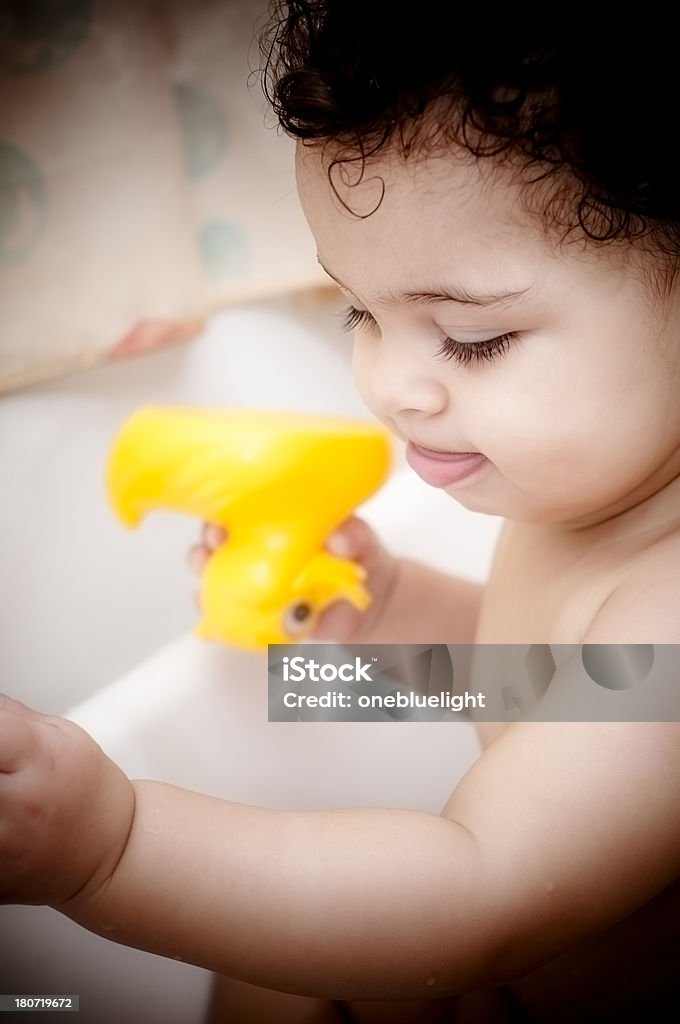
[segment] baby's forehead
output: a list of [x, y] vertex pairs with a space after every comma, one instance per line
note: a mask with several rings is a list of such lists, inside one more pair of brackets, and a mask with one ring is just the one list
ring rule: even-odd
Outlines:
[[442, 152], [405, 158], [391, 146], [368, 158], [334, 144], [309, 146], [298, 143], [296, 162], [298, 188], [304, 208], [351, 224], [362, 220], [368, 229], [396, 223], [417, 236], [447, 232], [453, 246], [462, 238], [476, 238], [481, 245], [511, 248], [519, 242], [526, 248], [528, 243], [544, 248], [546, 257], [555, 249], [555, 243], [540, 215], [540, 185], [531, 185], [521, 180], [517, 169], [487, 160], [476, 160], [459, 147], [450, 146]]
[[408, 160], [386, 151], [362, 164], [356, 159], [338, 161], [343, 152], [319, 146], [298, 146], [297, 172], [300, 198], [324, 264], [342, 280], [342, 267], [338, 266], [338, 259], [353, 265], [363, 252], [392, 253], [404, 265], [409, 264], [436, 271], [443, 261], [456, 264], [464, 260], [468, 274], [495, 277], [502, 288], [523, 288], [545, 274], [547, 262], [560, 256], [536, 219], [521, 207], [520, 188], [510, 173], [490, 172], [489, 168], [453, 153]]
[[362, 156], [361, 152], [333, 142], [312, 145], [298, 142], [296, 149], [296, 172], [299, 187], [305, 189], [330, 189], [331, 194], [355, 205], [364, 202], [364, 197], [375, 192], [375, 182], [381, 182], [381, 192], [396, 194], [401, 202], [410, 200], [420, 205], [434, 204], [440, 206], [444, 197], [461, 207], [482, 198], [493, 203], [498, 212], [515, 205], [522, 191], [517, 172], [508, 165], [473, 158], [466, 150], [452, 144], [437, 152], [405, 156], [393, 146], [384, 146], [374, 155]]
[[[436, 284], [452, 280], [474, 291], [532, 290], [534, 296], [549, 304], [585, 290], [593, 295], [600, 288], [611, 300], [612, 286], [629, 288], [634, 281], [642, 282], [647, 304], [654, 300], [645, 285], [645, 256], [629, 245], [598, 245], [577, 234], [567, 235], [542, 215], [542, 205], [559, 194], [557, 183], [531, 183], [519, 167], [472, 158], [468, 152], [450, 147], [445, 151], [406, 159], [388, 146], [365, 162], [353, 151], [330, 144], [298, 145], [296, 162], [300, 198], [324, 266], [362, 299], [354, 283], [376, 277], [376, 288], [367, 292], [406, 289], [410, 282]], [[568, 197], [563, 198], [565, 223], [569, 220]]]

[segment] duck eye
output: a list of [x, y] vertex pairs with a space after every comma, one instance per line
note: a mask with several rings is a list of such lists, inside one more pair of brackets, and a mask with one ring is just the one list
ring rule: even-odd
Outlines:
[[283, 620], [283, 625], [286, 632], [292, 635], [303, 632], [307, 628], [312, 616], [312, 606], [306, 602], [299, 602], [292, 605], [286, 610]]

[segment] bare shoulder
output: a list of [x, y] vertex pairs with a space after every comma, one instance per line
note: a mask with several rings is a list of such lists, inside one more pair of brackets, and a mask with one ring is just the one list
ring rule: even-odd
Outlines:
[[575, 943], [608, 928], [649, 901], [680, 876], [680, 722], [521, 722], [511, 724], [505, 733], [484, 752], [454, 790], [443, 814], [465, 827], [474, 836], [485, 867], [485, 884], [499, 934], [506, 937], [501, 970], [501, 984], [523, 975], [573, 947]]
[[680, 532], [676, 532], [643, 551], [631, 562], [593, 617], [582, 642], [594, 644], [623, 643], [635, 644], [666, 643], [680, 643]]

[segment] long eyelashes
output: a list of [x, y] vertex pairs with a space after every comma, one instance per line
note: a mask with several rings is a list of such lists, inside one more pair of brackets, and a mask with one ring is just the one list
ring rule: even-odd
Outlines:
[[[521, 340], [520, 335], [514, 332], [510, 332], [482, 342], [465, 344], [448, 337], [442, 339], [437, 355], [447, 360], [453, 360], [460, 365], [466, 365], [489, 362], [506, 354], [513, 345]], [[372, 315], [366, 310], [359, 310], [350, 305], [343, 313], [343, 330], [350, 332], [361, 327], [375, 326], [375, 321]]]
[[440, 348], [437, 354], [446, 359], [453, 359], [461, 365], [467, 365], [471, 363], [490, 362], [508, 352], [512, 345], [520, 341], [520, 336], [513, 332], [509, 332], [483, 342], [464, 344], [447, 337], [442, 340]]
[[362, 326], [374, 325], [375, 321], [371, 314], [366, 310], [359, 310], [350, 305], [342, 313], [342, 322], [343, 330], [350, 332]]

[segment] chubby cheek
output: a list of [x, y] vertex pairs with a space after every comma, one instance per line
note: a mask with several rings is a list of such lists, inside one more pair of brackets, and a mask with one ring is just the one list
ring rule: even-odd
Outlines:
[[461, 410], [464, 432], [504, 475], [524, 489], [534, 490], [538, 480], [541, 487], [573, 487], [574, 474], [597, 481], [602, 471], [602, 461], [610, 459], [612, 446], [616, 439], [617, 404], [610, 407], [603, 399], [604, 393], [595, 381], [587, 381], [579, 374], [569, 376], [553, 367], [551, 372], [513, 375], [485, 391], [481, 378], [478, 387], [470, 386]]
[[542, 507], [587, 512], [605, 505], [631, 490], [652, 471], [659, 440], [659, 409], [655, 406], [653, 393], [638, 385], [636, 389], [612, 390], [610, 374], [595, 373], [592, 364], [589, 370], [567, 372], [567, 367], [528, 381], [511, 383], [470, 410], [468, 434], [491, 461], [510, 487], [536, 499]]

